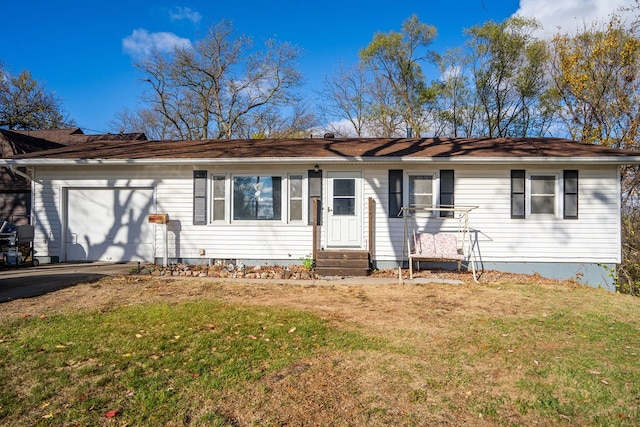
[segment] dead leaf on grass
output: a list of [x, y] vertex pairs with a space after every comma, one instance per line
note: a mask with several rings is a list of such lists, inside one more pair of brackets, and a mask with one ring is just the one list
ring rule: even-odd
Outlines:
[[298, 329], [295, 327], [293, 327], [289, 329], [288, 332], [288, 333], [292, 333], [296, 331]]
[[107, 418], [112, 418], [119, 414], [119, 410], [111, 410], [111, 411], [106, 412], [104, 416]]

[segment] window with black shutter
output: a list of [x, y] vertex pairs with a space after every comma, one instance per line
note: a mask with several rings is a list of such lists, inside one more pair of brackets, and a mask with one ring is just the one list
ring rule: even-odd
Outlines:
[[564, 186], [564, 201], [563, 205], [564, 215], [563, 215], [565, 219], [578, 219], [578, 170], [564, 170], [563, 176]]
[[403, 170], [389, 170], [388, 174], [389, 182], [388, 190], [389, 208], [389, 218], [397, 218], [403, 205]]
[[[441, 206], [450, 207], [454, 206], [454, 170], [440, 170], [440, 197], [439, 202]], [[454, 211], [440, 211], [440, 217], [454, 217]]]

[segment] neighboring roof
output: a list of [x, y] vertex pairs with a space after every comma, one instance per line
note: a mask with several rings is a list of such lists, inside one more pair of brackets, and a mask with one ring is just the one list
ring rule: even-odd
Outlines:
[[147, 139], [144, 133], [100, 134], [86, 134], [79, 128], [71, 128], [67, 129], [26, 130], [13, 130], [12, 132], [47, 141], [54, 142], [64, 145], [72, 145], [98, 141], [139, 140], [139, 141]]
[[617, 164], [640, 163], [640, 151], [623, 150], [557, 138], [344, 138], [307, 138], [303, 139], [256, 139], [188, 141], [96, 141], [88, 145], [74, 145], [36, 153], [15, 156], [10, 160], [17, 164], [66, 164], [79, 161], [83, 163], [138, 163], [179, 164], [229, 161], [245, 163], [254, 162], [264, 163], [276, 160], [287, 162], [315, 161], [324, 163], [350, 161], [373, 162], [398, 161], [413, 161], [506, 162], [522, 160], [553, 161], [606, 161]]
[[144, 133], [110, 134], [102, 134], [90, 135], [84, 134], [80, 128], [70, 128], [68, 129], [26, 130], [14, 130], [0, 129], [0, 157], [4, 158], [29, 153], [59, 148], [69, 145], [84, 144], [99, 141], [120, 141], [125, 140], [129, 141], [133, 140], [140, 141], [146, 140]]
[[20, 132], [0, 129], [0, 157], [4, 158], [16, 155], [46, 150], [63, 147], [63, 145], [55, 142], [26, 135]]

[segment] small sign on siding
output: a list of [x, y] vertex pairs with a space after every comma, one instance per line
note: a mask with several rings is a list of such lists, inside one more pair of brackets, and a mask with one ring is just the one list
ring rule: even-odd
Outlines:
[[149, 214], [148, 217], [148, 223], [164, 224], [168, 223], [169, 219], [169, 215], [165, 213], [161, 214]]

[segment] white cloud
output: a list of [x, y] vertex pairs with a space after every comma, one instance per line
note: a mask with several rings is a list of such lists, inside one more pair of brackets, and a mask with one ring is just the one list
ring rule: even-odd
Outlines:
[[176, 9], [169, 12], [169, 17], [170, 15], [171, 20], [185, 20], [183, 19], [189, 20], [196, 24], [200, 21], [202, 17], [199, 12], [195, 11], [188, 7], [177, 7]]
[[139, 57], [148, 55], [152, 51], [168, 52], [172, 50], [176, 47], [187, 48], [191, 48], [191, 40], [179, 37], [173, 33], [167, 32], [159, 32], [151, 33], [144, 29], [135, 29], [130, 36], [123, 39], [122, 45], [125, 52], [133, 56]]
[[446, 80], [462, 77], [464, 74], [462, 68], [459, 66], [451, 66], [444, 70], [440, 78], [441, 81], [448, 81]]
[[546, 34], [559, 32], [572, 34], [585, 27], [589, 28], [593, 23], [605, 24], [613, 13], [619, 13], [621, 7], [627, 7], [636, 5], [636, 0], [520, 0], [520, 6], [515, 15], [530, 17], [536, 18], [542, 25]]

